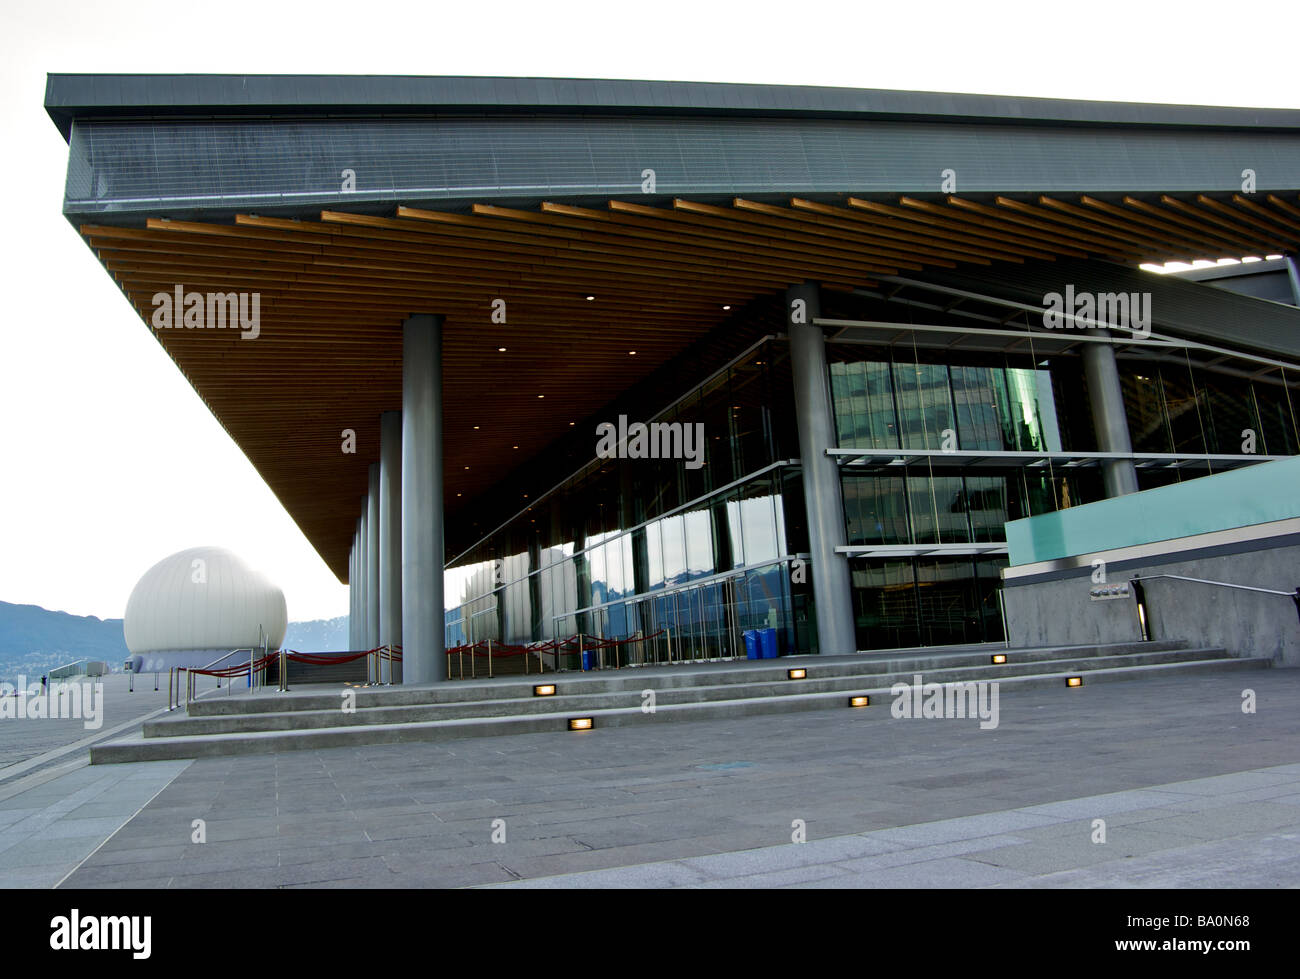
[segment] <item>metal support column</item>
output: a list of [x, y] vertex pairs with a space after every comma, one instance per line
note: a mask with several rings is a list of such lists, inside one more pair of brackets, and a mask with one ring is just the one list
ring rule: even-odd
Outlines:
[[367, 577], [369, 585], [367, 592], [368, 605], [367, 612], [367, 633], [365, 639], [365, 648], [372, 649], [380, 645], [380, 521], [379, 516], [380, 500], [380, 463], [371, 463], [368, 468], [369, 487], [367, 497], [367, 531], [368, 535], [367, 552]]
[[360, 538], [360, 567], [359, 576], [361, 584], [359, 595], [360, 612], [359, 619], [358, 649], [364, 649], [369, 632], [369, 594], [371, 586], [369, 574], [369, 547], [368, 504], [366, 498], [361, 497]]
[[364, 594], [363, 555], [364, 551], [363, 520], [359, 515], [356, 521], [355, 540], [355, 585], [354, 590], [356, 619], [350, 649], [357, 650], [361, 648], [362, 640], [364, 633]]
[[[1105, 452], [1132, 453], [1132, 446], [1114, 349], [1110, 343], [1086, 343], [1081, 345], [1081, 353], [1089, 397], [1091, 413], [1098, 439], [1098, 449]], [[1136, 469], [1132, 459], [1104, 462], [1103, 470], [1104, 488], [1109, 499], [1138, 491]]]
[[354, 534], [353, 544], [350, 550], [348, 579], [349, 587], [349, 617], [347, 646], [349, 650], [356, 648], [355, 644], [357, 621], [357, 581], [356, 568], [357, 564], [356, 539]]
[[[402, 609], [401, 588], [401, 451], [402, 427], [400, 411], [381, 413], [379, 500], [379, 552], [380, 614], [379, 645], [398, 646], [402, 643], [401, 620]], [[385, 680], [391, 683], [391, 663]]]
[[401, 551], [403, 684], [429, 683], [446, 679], [443, 584], [444, 555], [442, 434], [442, 316], [423, 314], [409, 317], [404, 324], [401, 470], [402, 474]]
[[812, 565], [811, 570], [820, 653], [842, 654], [856, 651], [855, 625], [852, 609], [849, 567], [845, 556], [836, 552], [836, 547], [847, 544], [839, 466], [824, 450], [838, 446], [829, 386], [824, 335], [812, 320], [819, 315], [819, 289], [814, 283], [808, 283], [786, 290], [786, 308], [796, 415]]

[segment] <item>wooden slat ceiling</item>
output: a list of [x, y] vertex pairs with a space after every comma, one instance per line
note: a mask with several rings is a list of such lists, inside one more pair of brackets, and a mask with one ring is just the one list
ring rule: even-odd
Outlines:
[[[154, 295], [181, 283], [188, 291], [257, 291], [261, 298], [261, 336], [243, 341], [235, 331], [158, 330], [158, 339], [334, 572], [346, 581], [348, 554], [369, 464], [378, 458], [379, 413], [401, 406], [401, 323], [412, 312], [443, 313], [446, 498], [450, 522], [465, 503], [525, 464], [546, 466], [545, 447], [732, 315], [726, 311], [809, 278], [839, 289], [874, 285], [874, 276], [924, 269], [1048, 260], [1061, 256], [1104, 258], [1128, 264], [1300, 251], [1300, 208], [1295, 197], [1168, 195], [1153, 199], [965, 198], [816, 201], [794, 198], [782, 205], [735, 199], [728, 207], [680, 199], [667, 206], [615, 200], [599, 210], [552, 203], [530, 212], [481, 203], [466, 215], [399, 207], [391, 218], [328, 211], [316, 222], [241, 215], [230, 225], [149, 219], [145, 229], [86, 225], [80, 231], [148, 324]], [[357, 431], [357, 454], [341, 452], [343, 429]], [[494, 299], [506, 300], [507, 324], [492, 323]]]

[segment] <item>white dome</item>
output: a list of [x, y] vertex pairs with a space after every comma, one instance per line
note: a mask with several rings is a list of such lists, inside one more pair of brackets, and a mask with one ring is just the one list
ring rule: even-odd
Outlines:
[[262, 646], [264, 632], [268, 650], [279, 649], [287, 627], [287, 609], [282, 591], [230, 551], [210, 546], [183, 550], [160, 561], [143, 575], [128, 599], [124, 617], [124, 638], [140, 672], [168, 669], [173, 666], [204, 666], [231, 650]]

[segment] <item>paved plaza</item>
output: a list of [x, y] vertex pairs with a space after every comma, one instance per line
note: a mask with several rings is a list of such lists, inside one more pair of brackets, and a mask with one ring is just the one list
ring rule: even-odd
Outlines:
[[[151, 887], [769, 886], [814, 887], [1300, 887], [1300, 671], [1272, 670], [1005, 692], [997, 729], [980, 731], [978, 720], [894, 720], [887, 700], [865, 709], [554, 733], [82, 768], [0, 799], [0, 885], [88, 888]], [[1247, 686], [1258, 694], [1255, 714], [1240, 709]], [[198, 819], [207, 842], [194, 843]]]

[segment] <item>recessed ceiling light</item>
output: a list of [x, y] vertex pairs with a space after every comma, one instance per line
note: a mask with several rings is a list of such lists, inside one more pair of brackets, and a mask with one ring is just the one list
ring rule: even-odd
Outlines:
[[469, 466], [464, 467], [467, 469], [469, 469]]
[[512, 448], [516, 450], [520, 447], [517, 445], [513, 445]]
[[595, 297], [594, 295], [589, 295], [585, 297], [587, 301], [594, 301]]
[[498, 351], [501, 352], [506, 352], [507, 348], [503, 346], [502, 347], [498, 347]]
[[539, 399], [543, 399], [545, 396], [544, 394], [540, 394], [537, 396]]
[[730, 310], [732, 306], [728, 305], [723, 305], [722, 308], [725, 311]]
[[630, 350], [628, 355], [636, 355], [637, 351], [635, 350]]
[[475, 430], [480, 430], [480, 426], [476, 425], [472, 427]]
[[575, 424], [576, 423], [571, 421], [569, 424], [571, 427], [575, 425]]

